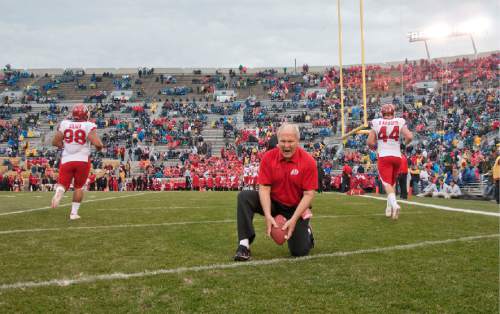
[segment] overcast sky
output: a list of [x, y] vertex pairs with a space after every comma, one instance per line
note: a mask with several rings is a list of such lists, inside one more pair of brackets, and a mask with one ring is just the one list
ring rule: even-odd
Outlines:
[[[59, 0], [1, 0], [0, 5], [0, 66], [10, 63], [14, 68], [121, 67], [236, 67], [241, 64], [251, 67], [293, 66], [295, 57], [298, 64], [321, 65], [338, 64], [337, 0], [331, 0], [238, 0], [133, 0], [89, 0], [81, 1]], [[500, 49], [499, 26], [500, 0], [364, 0], [366, 63], [426, 58], [423, 42], [409, 43], [406, 37], [407, 32], [425, 29], [439, 22], [453, 24], [481, 16], [489, 21], [489, 27], [484, 33], [473, 36], [479, 51], [491, 51]], [[343, 25], [344, 64], [360, 64], [359, 0], [343, 0], [341, 5]], [[466, 36], [445, 40], [436, 40], [429, 42], [431, 57], [448, 56], [473, 53], [471, 42]]]

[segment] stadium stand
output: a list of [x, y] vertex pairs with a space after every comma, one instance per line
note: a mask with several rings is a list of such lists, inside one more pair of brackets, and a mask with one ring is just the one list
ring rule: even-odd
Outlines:
[[[223, 190], [250, 188], [254, 185], [260, 157], [267, 148], [276, 129], [283, 122], [299, 123], [301, 131], [301, 143], [318, 161], [325, 174], [323, 181], [323, 190], [340, 190], [340, 170], [345, 163], [351, 165], [356, 175], [350, 186], [372, 191], [378, 184], [375, 153], [367, 149], [364, 135], [354, 135], [343, 145], [340, 134], [339, 68], [315, 68], [304, 65], [300, 73], [270, 69], [248, 69], [242, 66], [238, 69], [112, 69], [16, 70], [6, 65], [0, 77], [0, 87], [3, 91], [0, 111], [0, 190], [50, 190], [57, 176], [58, 154], [50, 145], [54, 129], [75, 103], [84, 102], [92, 104], [92, 118], [106, 147], [102, 153], [93, 155], [93, 169], [88, 188], [99, 190], [174, 190], [178, 189]], [[407, 150], [413, 194], [417, 194], [429, 182], [444, 178], [447, 183], [454, 179], [468, 194], [479, 195], [488, 187], [488, 174], [495, 157], [500, 124], [498, 77], [499, 54], [495, 51], [476, 58], [463, 58], [408, 61], [386, 65], [369, 65], [366, 70], [368, 94], [367, 103], [369, 121], [377, 116], [379, 105], [385, 102], [393, 102], [416, 134], [414, 142]], [[363, 118], [361, 91], [361, 66], [351, 66], [344, 69], [345, 104], [348, 116], [347, 131], [360, 124]], [[217, 95], [227, 96], [216, 101]]]

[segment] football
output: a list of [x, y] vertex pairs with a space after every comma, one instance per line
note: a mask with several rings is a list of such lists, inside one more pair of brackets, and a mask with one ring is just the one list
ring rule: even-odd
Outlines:
[[274, 217], [274, 219], [278, 226], [278, 228], [272, 227], [271, 230], [271, 236], [274, 241], [279, 245], [281, 245], [286, 241], [285, 237], [287, 234], [287, 230], [283, 231], [281, 228], [286, 222], [287, 221], [285, 217], [281, 215], [278, 215]]

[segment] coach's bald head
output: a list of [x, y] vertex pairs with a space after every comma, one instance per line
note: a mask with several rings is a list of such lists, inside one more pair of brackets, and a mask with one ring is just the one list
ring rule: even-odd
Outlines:
[[298, 126], [294, 124], [284, 123], [286, 124], [281, 125], [277, 132], [278, 140], [278, 147], [282, 154], [285, 159], [291, 159], [296, 151], [299, 144], [300, 136], [300, 132]]

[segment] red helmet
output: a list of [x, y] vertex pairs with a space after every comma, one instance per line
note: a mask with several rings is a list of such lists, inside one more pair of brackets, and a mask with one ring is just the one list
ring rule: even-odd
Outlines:
[[78, 104], [74, 106], [72, 110], [72, 116], [74, 120], [79, 121], [87, 121], [89, 118], [89, 111], [86, 105], [84, 104]]
[[383, 117], [386, 116], [394, 116], [395, 112], [395, 108], [393, 104], [388, 103], [383, 105], [382, 105], [381, 109], [381, 113]]

